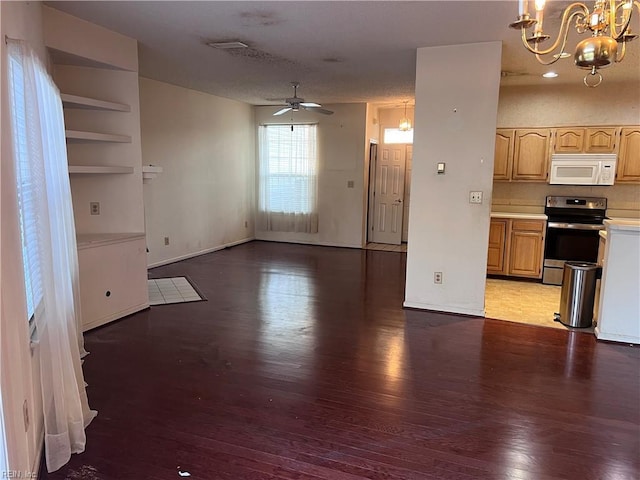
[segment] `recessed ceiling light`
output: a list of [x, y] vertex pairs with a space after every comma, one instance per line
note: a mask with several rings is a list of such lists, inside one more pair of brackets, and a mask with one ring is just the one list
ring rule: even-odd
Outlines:
[[214, 48], [219, 49], [231, 49], [244, 48], [248, 48], [248, 45], [242, 42], [238, 41], [230, 41], [228, 42], [208, 42], [207, 45]]
[[558, 77], [558, 74], [555, 72], [551, 72], [553, 71], [545, 73], [542, 76], [545, 78], [553, 78]]

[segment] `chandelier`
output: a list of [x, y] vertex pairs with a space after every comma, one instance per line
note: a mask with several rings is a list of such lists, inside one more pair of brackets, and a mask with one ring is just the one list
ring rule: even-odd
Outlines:
[[[526, 49], [533, 54], [541, 64], [548, 65], [555, 63], [558, 59], [572, 56], [566, 50], [569, 27], [573, 25], [578, 34], [583, 34], [588, 31], [592, 32], [591, 36], [579, 42], [575, 48], [574, 59], [576, 66], [590, 71], [584, 78], [584, 84], [589, 87], [596, 87], [603, 81], [598, 69], [623, 60], [626, 50], [626, 44], [639, 36], [631, 33], [630, 24], [634, 3], [640, 13], [640, 2], [632, 0], [596, 0], [591, 11], [584, 3], [576, 2], [569, 5], [564, 9], [557, 38], [548, 48], [543, 48], [543, 43], [551, 38], [543, 30], [545, 0], [535, 0], [535, 18], [531, 18], [528, 9], [528, 0], [519, 0], [519, 18], [509, 27], [521, 30], [522, 41]], [[533, 26], [533, 32], [528, 36], [527, 30]]]
[[401, 120], [398, 129], [401, 131], [407, 131], [411, 130], [412, 127], [410, 119], [407, 116], [407, 105], [408, 101], [404, 101], [404, 116]]

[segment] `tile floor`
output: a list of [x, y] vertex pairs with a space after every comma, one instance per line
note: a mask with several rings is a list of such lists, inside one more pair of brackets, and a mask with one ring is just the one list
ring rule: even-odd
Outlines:
[[[554, 321], [554, 313], [559, 312], [561, 286], [547, 285], [539, 283], [488, 278], [486, 283], [485, 300], [485, 318], [504, 320], [562, 329], [570, 329], [559, 322]], [[593, 327], [575, 330], [593, 332]]]
[[150, 305], [172, 304], [175, 303], [190, 302], [203, 300], [193, 287], [185, 277], [174, 277], [172, 278], [149, 279], [148, 283], [149, 301]]

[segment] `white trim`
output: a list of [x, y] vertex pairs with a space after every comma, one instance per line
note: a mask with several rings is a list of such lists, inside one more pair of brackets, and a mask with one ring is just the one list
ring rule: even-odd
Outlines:
[[187, 254], [153, 263], [148, 265], [148, 269], [166, 265], [187, 259], [210, 253], [224, 249], [230, 247], [249, 242], [255, 240], [255, 237], [248, 237], [240, 240], [224, 244], [211, 248], [192, 253]]
[[83, 333], [89, 330], [103, 325], [122, 318], [150, 307], [150, 305], [148, 301], [141, 303], [136, 305], [116, 312], [111, 313], [108, 315], [101, 317], [83, 325]]
[[318, 241], [310, 240], [309, 241], [303, 240], [298, 240], [269, 238], [256, 236], [255, 240], [272, 242], [279, 243], [285, 243], [298, 244], [333, 247], [344, 248], [365, 249], [361, 244], [351, 244], [331, 242]]
[[602, 332], [597, 325], [594, 330], [595, 335], [598, 340], [611, 341], [624, 343], [635, 344], [640, 344], [640, 338], [635, 336], [629, 335], [623, 335], [619, 334]]
[[2, 399], [0, 395], [0, 473], [9, 471], [8, 457], [7, 446], [7, 438], [5, 430], [4, 421], [4, 414], [2, 404]]
[[485, 309], [471, 309], [463, 307], [456, 307], [431, 304], [409, 301], [403, 301], [403, 307], [404, 307], [443, 313], [449, 313], [467, 315], [479, 317], [485, 317]]

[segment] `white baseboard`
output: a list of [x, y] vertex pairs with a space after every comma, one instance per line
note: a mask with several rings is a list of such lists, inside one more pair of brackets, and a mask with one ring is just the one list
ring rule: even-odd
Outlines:
[[602, 332], [597, 325], [594, 330], [594, 333], [597, 339], [600, 340], [610, 341], [631, 344], [640, 344], [640, 337], [629, 335], [624, 335], [612, 333]]
[[258, 236], [255, 240], [271, 242], [280, 243], [300, 244], [305, 245], [323, 246], [332, 247], [344, 248], [363, 249], [363, 246], [360, 244], [347, 244], [332, 242], [325, 242], [313, 240], [308, 240], [310, 241], [296, 239], [294, 240], [287, 240], [271, 238], [262, 238]]
[[196, 252], [186, 254], [157, 262], [148, 265], [148, 269], [166, 265], [191, 258], [199, 256], [217, 251], [234, 246], [245, 243], [255, 240], [254, 236], [236, 241], [224, 244], [214, 247]]
[[485, 309], [471, 309], [463, 307], [444, 305], [427, 304], [418, 302], [408, 301], [403, 301], [403, 307], [412, 308], [442, 313], [446, 313], [459, 314], [480, 317], [485, 317]]

